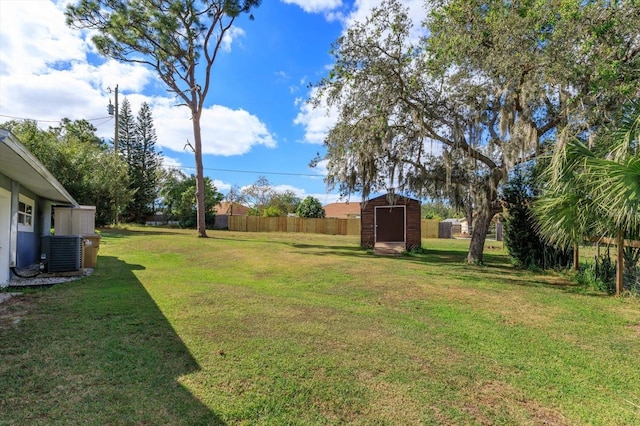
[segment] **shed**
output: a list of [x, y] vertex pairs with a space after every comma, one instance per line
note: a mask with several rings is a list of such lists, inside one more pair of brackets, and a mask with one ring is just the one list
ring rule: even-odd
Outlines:
[[365, 248], [382, 249], [381, 251], [395, 251], [412, 250], [421, 247], [421, 204], [418, 200], [398, 195], [387, 194], [369, 200], [362, 204], [361, 215], [361, 246]]

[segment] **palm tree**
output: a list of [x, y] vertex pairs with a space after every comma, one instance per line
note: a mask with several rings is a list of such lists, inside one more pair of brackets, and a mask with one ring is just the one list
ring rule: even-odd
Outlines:
[[583, 141], [575, 140], [557, 148], [551, 159], [551, 164], [546, 175], [547, 189], [534, 208], [538, 221], [540, 233], [551, 243], [558, 246], [578, 245], [585, 237], [614, 237], [618, 248], [618, 258], [616, 288], [617, 295], [622, 291], [623, 259], [622, 255], [625, 239], [640, 238], [640, 100], [634, 100], [625, 105], [613, 126], [596, 139], [592, 146], [587, 146]]

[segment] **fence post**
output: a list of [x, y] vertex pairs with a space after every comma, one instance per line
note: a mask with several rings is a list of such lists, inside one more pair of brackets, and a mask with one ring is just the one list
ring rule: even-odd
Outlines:
[[616, 277], [616, 296], [620, 296], [623, 290], [624, 259], [623, 255], [624, 243], [623, 233], [621, 230], [618, 234], [617, 243], [617, 254]]

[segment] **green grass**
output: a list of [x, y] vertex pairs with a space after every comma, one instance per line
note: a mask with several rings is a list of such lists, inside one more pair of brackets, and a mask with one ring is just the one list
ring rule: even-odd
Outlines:
[[193, 231], [135, 228], [104, 231], [94, 275], [46, 290], [28, 293], [0, 306], [0, 424], [372, 424], [598, 424], [607, 425], [640, 424], [640, 299], [613, 298], [578, 287], [561, 275], [514, 270], [500, 247], [487, 247], [486, 266], [464, 266], [467, 241], [424, 240], [425, 252], [401, 257], [379, 257], [358, 248], [358, 237], [300, 234], [210, 232], [211, 239], [197, 239]]

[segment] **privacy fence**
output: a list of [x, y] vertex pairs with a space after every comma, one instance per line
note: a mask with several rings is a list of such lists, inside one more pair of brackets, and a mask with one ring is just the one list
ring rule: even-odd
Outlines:
[[312, 233], [340, 235], [360, 235], [360, 219], [321, 218], [278, 217], [241, 216], [230, 216], [228, 219], [228, 228], [230, 231], [253, 232], [289, 232]]
[[[230, 231], [251, 232], [289, 232], [312, 233], [340, 235], [360, 235], [361, 230], [360, 219], [323, 218], [277, 217], [239, 216], [229, 216], [227, 226]], [[421, 222], [421, 230], [422, 238], [452, 238], [453, 235], [450, 223], [442, 223], [436, 220], [431, 220], [423, 219]]]

